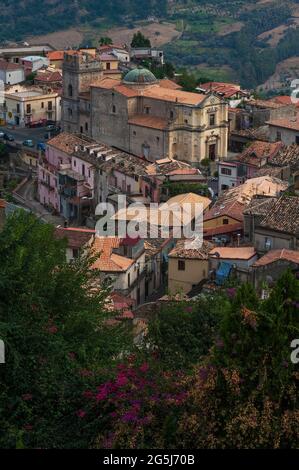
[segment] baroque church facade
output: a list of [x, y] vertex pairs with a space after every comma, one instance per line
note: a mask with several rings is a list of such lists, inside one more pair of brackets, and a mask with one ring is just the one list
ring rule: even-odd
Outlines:
[[63, 89], [62, 122], [64, 131], [84, 134], [106, 144], [151, 161], [167, 157], [184, 161], [195, 167], [204, 159], [215, 160], [226, 158], [228, 142], [228, 106], [226, 102], [213, 94], [204, 95], [182, 91], [180, 86], [169, 80], [157, 80], [149, 70], [137, 68], [127, 73], [123, 79], [117, 67], [107, 67], [107, 60], [104, 67], [100, 60], [87, 54], [69, 55], [66, 52], [63, 66], [64, 84]]

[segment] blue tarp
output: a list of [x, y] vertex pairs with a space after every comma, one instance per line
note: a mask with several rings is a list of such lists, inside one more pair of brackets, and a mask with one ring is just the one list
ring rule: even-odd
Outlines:
[[225, 282], [229, 276], [232, 266], [230, 263], [225, 262], [221, 262], [218, 269], [216, 273], [216, 283], [217, 285], [221, 285], [225, 283]]

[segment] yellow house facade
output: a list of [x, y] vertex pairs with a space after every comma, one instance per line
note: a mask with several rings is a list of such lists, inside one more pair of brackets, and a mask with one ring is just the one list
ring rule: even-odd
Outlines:
[[208, 254], [214, 247], [214, 245], [206, 241], [203, 242], [202, 247], [198, 248], [188, 248], [190, 241], [186, 240], [179, 240], [176, 246], [169, 254], [168, 277], [168, 290], [170, 295], [182, 294], [186, 294], [189, 292], [202, 281], [208, 278], [209, 266]]

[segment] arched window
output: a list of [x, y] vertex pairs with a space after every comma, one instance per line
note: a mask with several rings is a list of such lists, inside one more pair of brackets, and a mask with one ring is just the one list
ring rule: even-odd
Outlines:
[[68, 86], [68, 96], [71, 97], [73, 96], [73, 87], [70, 83]]

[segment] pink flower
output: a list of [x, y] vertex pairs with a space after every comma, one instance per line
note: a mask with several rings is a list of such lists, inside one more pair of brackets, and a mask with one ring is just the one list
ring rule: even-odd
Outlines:
[[127, 384], [128, 380], [126, 376], [122, 373], [118, 374], [116, 381], [116, 385], [120, 387], [121, 387]]
[[140, 371], [143, 372], [147, 372], [149, 368], [149, 365], [147, 363], [143, 363], [140, 367]]
[[99, 401], [104, 400], [106, 399], [108, 395], [108, 391], [106, 387], [103, 387], [96, 396], [96, 400]]
[[69, 358], [69, 359], [74, 360], [76, 358], [76, 354], [73, 352], [71, 352], [68, 354]]
[[76, 413], [78, 417], [82, 419], [83, 418], [86, 416], [86, 412], [83, 410], [78, 410]]

